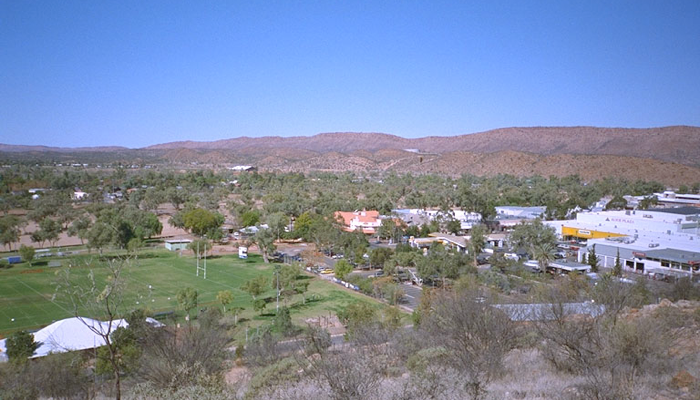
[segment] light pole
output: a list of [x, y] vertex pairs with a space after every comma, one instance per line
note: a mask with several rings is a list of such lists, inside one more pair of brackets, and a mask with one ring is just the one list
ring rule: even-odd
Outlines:
[[276, 314], [280, 313], [279, 312], [279, 298], [280, 294], [279, 283], [279, 269], [280, 269], [279, 265], [275, 265], [276, 285], [276, 292], [277, 290], [276, 297]]

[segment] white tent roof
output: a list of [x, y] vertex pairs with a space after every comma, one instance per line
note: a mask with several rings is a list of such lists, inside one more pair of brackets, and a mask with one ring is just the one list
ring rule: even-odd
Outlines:
[[[32, 358], [45, 356], [51, 353], [58, 353], [95, 348], [105, 345], [104, 339], [98, 334], [94, 330], [100, 333], [112, 333], [119, 327], [128, 327], [128, 322], [123, 319], [118, 319], [111, 322], [111, 329], [109, 322], [105, 322], [83, 317], [74, 317], [55, 322], [34, 333], [34, 338], [36, 342], [41, 342], [41, 346], [36, 351]], [[6, 350], [5, 339], [0, 340], [0, 359], [6, 359]], [[155, 326], [162, 326], [162, 324], [151, 318], [146, 318], [147, 322]]]

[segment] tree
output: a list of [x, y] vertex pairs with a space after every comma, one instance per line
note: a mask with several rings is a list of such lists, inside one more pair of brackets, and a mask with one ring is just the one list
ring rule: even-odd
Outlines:
[[612, 271], [612, 275], [616, 277], [621, 277], [622, 275], [622, 268], [620, 256], [619, 252], [619, 248], [618, 247], [615, 263]]
[[[121, 399], [121, 378], [122, 366], [119, 360], [120, 355], [116, 344], [112, 339], [112, 334], [117, 326], [113, 322], [121, 315], [125, 314], [124, 296], [127, 280], [123, 273], [130, 265], [130, 260], [115, 259], [100, 265], [100, 276], [104, 276], [104, 280], [99, 279], [92, 268], [88, 273], [86, 279], [77, 272], [73, 273], [71, 269], [65, 269], [59, 272], [56, 289], [58, 294], [63, 294], [68, 298], [72, 307], [72, 313], [89, 329], [103, 340], [108, 351], [101, 353], [111, 365], [114, 379], [115, 396], [117, 400]], [[94, 319], [106, 320], [104, 324], [96, 324]]]
[[458, 219], [450, 218], [445, 224], [445, 230], [449, 233], [456, 235], [461, 231], [461, 223]]
[[81, 240], [81, 245], [84, 244], [84, 240], [88, 238], [88, 233], [92, 222], [89, 216], [85, 214], [83, 214], [72, 222], [68, 229], [67, 234], [71, 237], [76, 236]]
[[627, 201], [621, 196], [620, 195], [616, 195], [606, 204], [605, 208], [606, 212], [608, 210], [624, 210], [627, 206]]
[[34, 354], [37, 348], [41, 346], [41, 342], [35, 342], [33, 334], [31, 334], [26, 331], [18, 331], [7, 338], [6, 342], [7, 356], [10, 361], [17, 363], [23, 363]]
[[31, 246], [21, 245], [19, 250], [19, 254], [20, 254], [23, 261], [27, 262], [31, 267], [32, 259], [33, 261], [35, 255], [35, 251], [34, 247]]
[[263, 257], [264, 262], [269, 264], [269, 255], [273, 253], [277, 249], [274, 243], [275, 239], [274, 232], [270, 229], [259, 227], [255, 235], [251, 240], [251, 241], [257, 245]]
[[179, 307], [185, 311], [188, 316], [188, 320], [191, 318], [190, 311], [198, 306], [198, 291], [190, 287], [188, 287], [180, 290], [177, 294], [177, 299]]
[[297, 294], [301, 294], [302, 296], [302, 301], [304, 305], [306, 300], [305, 295], [308, 290], [308, 289], [310, 282], [308, 281], [299, 281], [301, 282], [296, 282], [294, 286], [294, 290]]
[[595, 244], [594, 244], [591, 249], [588, 253], [587, 262], [591, 267], [591, 271], [594, 272], [598, 272], [599, 268], [598, 266], [599, 262], [599, 260], [596, 254], [595, 249]]
[[359, 330], [366, 327], [375, 322], [377, 322], [377, 313], [376, 309], [366, 302], [362, 301], [357, 301], [350, 304], [340, 311], [338, 313], [338, 317], [343, 324], [347, 327], [347, 335], [350, 337]]
[[256, 226], [260, 221], [260, 213], [256, 210], [249, 210], [241, 214], [240, 221], [240, 226], [245, 227]]
[[353, 266], [345, 260], [343, 259], [342, 259], [337, 262], [336, 263], [334, 267], [334, 273], [337, 278], [341, 280], [344, 280], [347, 275], [353, 271]]
[[255, 311], [260, 313], [262, 316], [262, 313], [266, 307], [267, 303], [264, 299], [256, 299], [258, 300], [254, 300], [253, 307]]
[[478, 256], [483, 250], [485, 245], [486, 239], [486, 235], [487, 231], [485, 225], [478, 224], [472, 227], [470, 240], [469, 245], [469, 250], [470, 254], [473, 258], [474, 263], [474, 267], [478, 267]]
[[216, 297], [218, 301], [222, 304], [224, 314], [226, 311], [226, 306], [234, 301], [234, 297], [233, 293], [229, 290], [224, 290], [226, 291], [219, 291]]
[[12, 250], [12, 244], [18, 242], [20, 237], [20, 219], [13, 215], [4, 215], [0, 220], [0, 243]]
[[[114, 350], [117, 354], [117, 361], [120, 373], [126, 373], [138, 369], [138, 360], [141, 354], [138, 344], [138, 338], [135, 331], [129, 326], [128, 328], [120, 327], [115, 330], [112, 335], [112, 339], [114, 346]], [[113, 365], [109, 361], [109, 349], [104, 346], [97, 349], [97, 361], [95, 366], [97, 374], [114, 374]], [[145, 320], [145, 316], [142, 318]]]
[[536, 219], [529, 223], [525, 222], [516, 226], [510, 237], [510, 244], [517, 249], [526, 249], [531, 257], [533, 257], [535, 247], [548, 244], [555, 248], [556, 244], [556, 234], [554, 228], [544, 224], [540, 219]]
[[101, 253], [103, 248], [107, 246], [112, 243], [113, 231], [106, 223], [98, 221], [91, 227], [87, 233], [88, 247], [90, 249], [96, 248]]
[[382, 247], [378, 247], [373, 249], [370, 253], [370, 264], [376, 266], [374, 267], [382, 268], [385, 262], [391, 258], [393, 254], [393, 250], [389, 248]]
[[199, 236], [203, 236], [212, 230], [217, 229], [223, 224], [224, 220], [223, 216], [221, 214], [213, 212], [200, 208], [196, 208], [184, 213], [183, 218], [183, 226], [194, 234]]
[[275, 317], [273, 323], [275, 330], [285, 336], [288, 336], [294, 332], [294, 326], [292, 322], [289, 310], [287, 307], [280, 308]]
[[546, 272], [548, 267], [550, 263], [554, 258], [554, 248], [551, 244], [547, 243], [543, 243], [534, 247], [533, 254], [535, 260], [537, 260], [539, 268], [541, 272]]
[[277, 212], [271, 214], [267, 216], [266, 221], [269, 228], [274, 234], [274, 235], [278, 241], [284, 232], [289, 223], [289, 218], [281, 212]]
[[250, 295], [255, 302], [258, 296], [266, 291], [268, 287], [268, 281], [266, 277], [262, 275], [258, 275], [257, 277], [251, 280], [245, 282], [241, 289]]
[[465, 389], [473, 399], [482, 398], [490, 381], [502, 370], [504, 357], [514, 346], [514, 326], [505, 314], [482, 301], [478, 301], [480, 293], [476, 292], [463, 293], [441, 292], [431, 301], [432, 311], [422, 316], [420, 327], [428, 333], [428, 337], [434, 339], [434, 346], [445, 348], [447, 352], [441, 362], [447, 362], [462, 373], [466, 377]]
[[202, 255], [206, 255], [211, 249], [212, 245], [211, 241], [204, 239], [195, 239], [187, 245], [187, 249], [193, 251], [197, 257], [202, 257]]
[[62, 230], [61, 223], [51, 218], [47, 217], [42, 220], [39, 224], [39, 229], [37, 233], [41, 239], [42, 243], [47, 240], [53, 247], [58, 239]]
[[[166, 327], [150, 330], [143, 340], [143, 355], [141, 359], [140, 378], [144, 378], [158, 388], [160, 392], [158, 396], [145, 396], [136, 398], [157, 398], [161, 399], [180, 398], [220, 398], [221, 395], [212, 397], [208, 396], [201, 397], [191, 392], [180, 397], [172, 396], [175, 390], [197, 384], [212, 384], [223, 380], [222, 373], [226, 365], [225, 360], [228, 353], [229, 338], [224, 327], [216, 323], [200, 323], [198, 327], [190, 324], [181, 329], [174, 327]], [[212, 319], [216, 319], [216, 313], [212, 314]], [[210, 309], [219, 313], [219, 309]], [[204, 316], [203, 321], [210, 319]]]

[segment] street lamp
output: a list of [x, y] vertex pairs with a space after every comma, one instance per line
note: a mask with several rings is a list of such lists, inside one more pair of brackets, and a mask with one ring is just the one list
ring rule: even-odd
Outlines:
[[276, 277], [276, 304], [276, 312], [278, 315], [279, 311], [279, 299], [280, 295], [279, 280], [280, 266], [276, 265], [275, 269]]

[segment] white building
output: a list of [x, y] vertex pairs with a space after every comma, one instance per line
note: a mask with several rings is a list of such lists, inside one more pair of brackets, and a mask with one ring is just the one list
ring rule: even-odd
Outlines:
[[[83, 317], [74, 317], [57, 321], [41, 329], [33, 334], [35, 341], [41, 343], [31, 358], [42, 357], [54, 353], [59, 353], [96, 348], [105, 345], [103, 336], [108, 333], [111, 334], [120, 327], [127, 328], [129, 323], [122, 319], [114, 320], [110, 323]], [[6, 338], [0, 341], [0, 360], [5, 361], [7, 358]], [[145, 320], [150, 324], [157, 327], [163, 325], [159, 322], [151, 318]]]
[[166, 240], [165, 244], [165, 248], [170, 251], [177, 251], [186, 250], [188, 245], [193, 241], [189, 239], [173, 239], [171, 240]]
[[430, 208], [428, 209], [396, 209], [391, 211], [397, 214], [404, 222], [416, 224], [415, 221], [428, 220], [426, 221], [441, 220], [448, 220], [453, 219], [459, 221], [461, 230], [470, 230], [473, 226], [482, 222], [482, 216], [480, 213], [470, 212], [455, 208], [448, 211], [438, 209]]
[[550, 221], [544, 222], [555, 228], [564, 239], [572, 239], [586, 243], [579, 250], [579, 260], [592, 249], [594, 245], [602, 267], [612, 268], [615, 263], [618, 253], [623, 267], [626, 271], [659, 275], [687, 276], [700, 275], [700, 208], [690, 207], [664, 209], [627, 211], [604, 211], [578, 214], [576, 220], [564, 221]]

